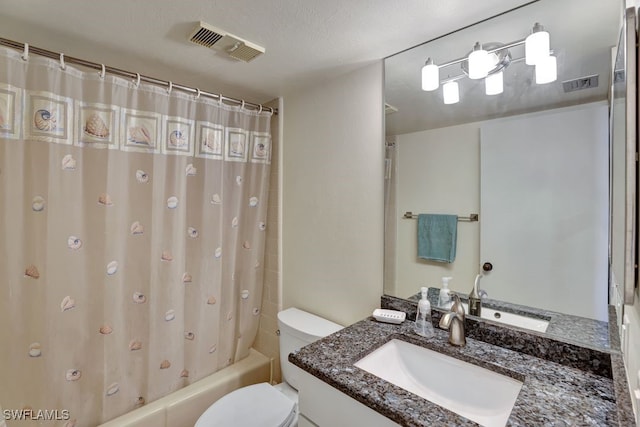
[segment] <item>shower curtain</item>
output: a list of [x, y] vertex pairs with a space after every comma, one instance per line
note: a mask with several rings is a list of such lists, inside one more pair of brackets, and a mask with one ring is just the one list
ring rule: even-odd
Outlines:
[[396, 199], [397, 193], [397, 166], [398, 136], [386, 136], [385, 141], [385, 176], [384, 199], [384, 234], [385, 238], [384, 247], [384, 293], [392, 295], [396, 295], [396, 256], [397, 214], [398, 216]]
[[0, 54], [0, 405], [6, 411], [31, 410], [34, 421], [18, 425], [93, 426], [134, 409], [204, 377], [245, 357], [256, 336], [262, 296], [263, 265], [271, 146], [271, 113], [227, 105], [167, 88], [74, 68], [42, 57], [23, 59], [21, 53], [4, 48]]

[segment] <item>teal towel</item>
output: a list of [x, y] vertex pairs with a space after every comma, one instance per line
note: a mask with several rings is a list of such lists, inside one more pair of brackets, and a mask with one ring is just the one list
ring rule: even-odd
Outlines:
[[458, 217], [454, 215], [430, 214], [418, 214], [418, 230], [417, 234], [418, 240], [418, 257], [423, 259], [441, 262], [451, 263], [455, 260], [456, 250]]

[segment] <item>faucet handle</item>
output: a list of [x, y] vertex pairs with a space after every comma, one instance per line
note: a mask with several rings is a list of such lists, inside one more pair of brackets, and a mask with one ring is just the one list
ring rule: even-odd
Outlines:
[[464, 319], [465, 314], [465, 310], [463, 305], [458, 295], [454, 293], [453, 298], [453, 304], [451, 307], [451, 311], [457, 314], [463, 318]]

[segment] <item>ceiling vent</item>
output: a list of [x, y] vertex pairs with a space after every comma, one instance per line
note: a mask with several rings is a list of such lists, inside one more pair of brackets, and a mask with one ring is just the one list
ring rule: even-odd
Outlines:
[[599, 75], [590, 75], [592, 76], [581, 77], [573, 80], [563, 81], [563, 88], [565, 93], [586, 89], [598, 87], [599, 81]]
[[200, 21], [189, 37], [189, 41], [196, 44], [224, 52], [229, 56], [235, 59], [248, 62], [265, 52], [265, 48], [240, 38], [227, 32]]

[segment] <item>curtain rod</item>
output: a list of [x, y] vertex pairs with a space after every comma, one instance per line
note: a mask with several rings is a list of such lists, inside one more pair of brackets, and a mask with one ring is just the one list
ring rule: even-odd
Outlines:
[[227, 101], [244, 107], [248, 106], [260, 111], [264, 110], [268, 110], [277, 115], [279, 109], [269, 107], [239, 99], [204, 91], [198, 89], [151, 77], [109, 66], [74, 57], [32, 46], [26, 43], [22, 43], [0, 37], [0, 45], [6, 46], [20, 51], [24, 51], [23, 57], [31, 53], [53, 59], [59, 59], [61, 64], [68, 63], [72, 63], [97, 70], [102, 73], [107, 72], [114, 75], [131, 78], [160, 86], [165, 86], [170, 89], [177, 89], [185, 92], [216, 99], [222, 102]]

